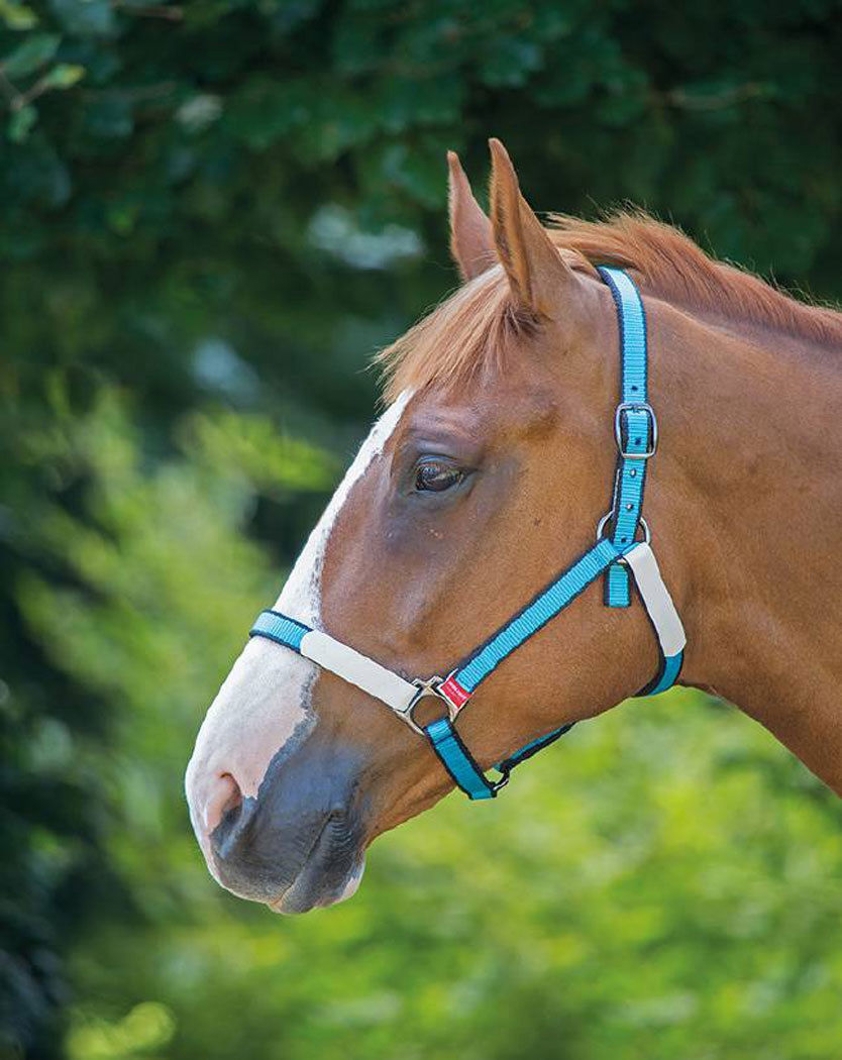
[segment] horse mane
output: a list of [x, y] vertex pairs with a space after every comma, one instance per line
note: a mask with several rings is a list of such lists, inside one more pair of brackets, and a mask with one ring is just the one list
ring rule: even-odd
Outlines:
[[[640, 212], [620, 212], [603, 221], [588, 221], [562, 215], [550, 214], [549, 236], [573, 267], [590, 272], [597, 263], [629, 269], [642, 291], [702, 316], [739, 321], [818, 343], [842, 343], [842, 316], [834, 310], [800, 302], [757, 277], [730, 264], [713, 259], [681, 231]], [[385, 399], [391, 402], [404, 389], [420, 390], [431, 385], [464, 386], [482, 368], [502, 369], [512, 342], [536, 325], [516, 312], [502, 267], [498, 264], [459, 289], [375, 357], [385, 376]]]

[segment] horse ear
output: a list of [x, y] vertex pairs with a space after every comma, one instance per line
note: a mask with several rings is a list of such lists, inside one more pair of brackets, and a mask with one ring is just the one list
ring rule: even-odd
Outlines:
[[491, 224], [474, 197], [467, 177], [455, 152], [449, 151], [447, 155], [449, 171], [450, 250], [463, 281], [469, 281], [497, 263]]
[[560, 256], [543, 226], [522, 195], [514, 168], [506, 150], [499, 140], [492, 138], [489, 142], [492, 158], [492, 168], [490, 189], [491, 223], [497, 254], [507, 274], [513, 295], [519, 306], [538, 316], [551, 316], [553, 307], [557, 307], [564, 288], [573, 277], [572, 271]]

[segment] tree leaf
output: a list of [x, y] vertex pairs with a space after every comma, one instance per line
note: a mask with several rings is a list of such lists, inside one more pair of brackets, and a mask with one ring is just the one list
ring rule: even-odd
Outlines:
[[0, 19], [9, 30], [18, 31], [30, 29], [37, 25], [38, 17], [29, 7], [14, 0], [0, 0]]
[[10, 53], [2, 62], [3, 71], [10, 78], [24, 77], [36, 71], [50, 61], [55, 54], [61, 41], [60, 35], [39, 33], [31, 36]]
[[116, 27], [116, 21], [113, 8], [108, 0], [51, 0], [51, 8], [66, 32], [76, 38], [105, 38], [114, 34]]
[[44, 80], [44, 85], [52, 89], [64, 90], [70, 88], [81, 80], [85, 75], [86, 71], [84, 66], [76, 64], [59, 63], [49, 71]]
[[37, 120], [38, 113], [35, 107], [30, 104], [17, 110], [12, 113], [7, 126], [8, 138], [15, 143], [20, 143], [26, 140]]

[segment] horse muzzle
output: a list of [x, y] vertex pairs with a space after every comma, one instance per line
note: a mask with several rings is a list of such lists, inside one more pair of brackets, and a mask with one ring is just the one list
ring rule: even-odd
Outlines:
[[267, 904], [274, 912], [301, 913], [318, 906], [327, 906], [353, 895], [363, 874], [365, 838], [361, 808], [355, 797], [360, 765], [351, 753], [320, 754], [315, 740], [307, 740], [289, 757], [281, 753], [272, 761], [256, 797], [239, 798], [229, 797], [227, 808], [202, 844], [210, 870], [221, 885], [240, 897]]

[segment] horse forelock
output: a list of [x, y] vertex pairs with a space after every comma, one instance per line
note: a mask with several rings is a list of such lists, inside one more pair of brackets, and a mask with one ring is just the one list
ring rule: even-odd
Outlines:
[[420, 392], [432, 386], [439, 386], [451, 391], [468, 387], [483, 367], [502, 372], [515, 340], [531, 332], [536, 322], [518, 312], [512, 300], [508, 282], [501, 266], [495, 266], [463, 286], [377, 355], [376, 360], [384, 375], [384, 395], [386, 402], [393, 402], [405, 390]]

